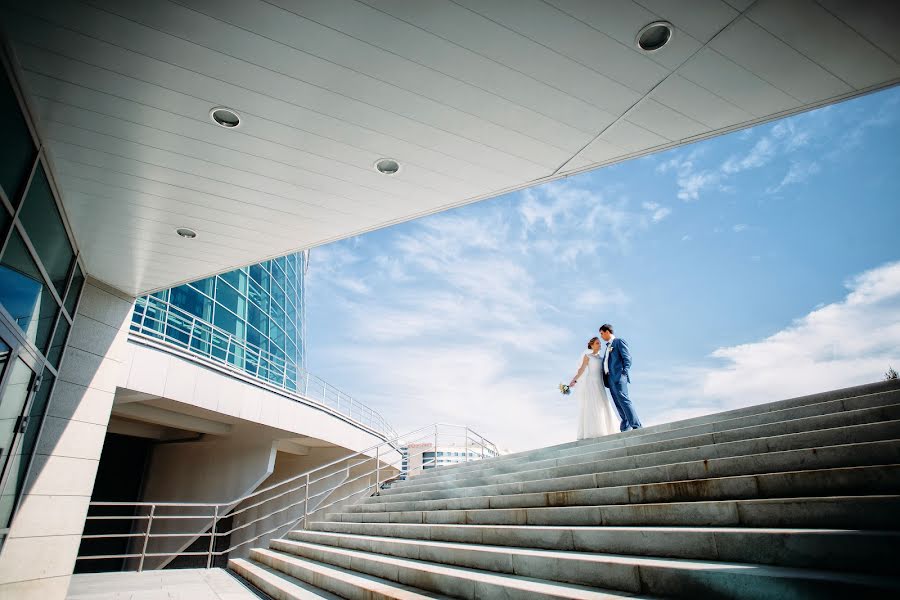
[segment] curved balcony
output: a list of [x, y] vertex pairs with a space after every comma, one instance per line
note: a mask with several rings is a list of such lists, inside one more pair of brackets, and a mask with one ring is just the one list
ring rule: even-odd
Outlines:
[[321, 379], [301, 368], [293, 362], [250, 343], [168, 302], [150, 296], [137, 298], [130, 326], [130, 337], [147, 339], [177, 348], [221, 369], [237, 374], [243, 379], [257, 382], [263, 388], [273, 388], [299, 401], [322, 405], [351, 419], [388, 438], [396, 437], [396, 432], [379, 413]]

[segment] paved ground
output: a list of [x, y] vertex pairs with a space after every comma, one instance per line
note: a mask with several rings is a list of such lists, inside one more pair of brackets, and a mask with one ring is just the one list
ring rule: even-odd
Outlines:
[[231, 574], [222, 569], [179, 569], [177, 570], [147, 571], [142, 573], [124, 572], [93, 574], [78, 574], [73, 576], [67, 595], [67, 600], [261, 600], [258, 596]]

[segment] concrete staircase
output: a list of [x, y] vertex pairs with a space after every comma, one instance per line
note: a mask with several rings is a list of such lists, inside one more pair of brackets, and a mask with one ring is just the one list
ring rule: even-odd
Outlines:
[[900, 383], [884, 382], [761, 405], [467, 464], [439, 468], [400, 483], [338, 513], [252, 551], [248, 559], [230, 560], [230, 568], [274, 598], [424, 598], [509, 599], [663, 597], [700, 598], [900, 598], [900, 420]]

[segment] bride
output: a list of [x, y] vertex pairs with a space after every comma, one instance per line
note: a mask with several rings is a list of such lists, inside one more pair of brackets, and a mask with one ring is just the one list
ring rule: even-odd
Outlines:
[[584, 352], [579, 369], [569, 385], [574, 389], [579, 402], [578, 440], [603, 436], [618, 432], [619, 428], [619, 420], [615, 415], [602, 380], [603, 358], [599, 351], [601, 346], [599, 338], [595, 337], [588, 342], [588, 350]]

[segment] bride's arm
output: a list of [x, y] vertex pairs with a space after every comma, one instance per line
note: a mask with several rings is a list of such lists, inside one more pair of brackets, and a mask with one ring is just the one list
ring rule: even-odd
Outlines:
[[586, 367], [589, 359], [588, 356], [584, 356], [582, 363], [579, 369], [576, 374], [573, 378], [569, 385], [572, 386], [576, 385], [577, 380], [582, 374]]

